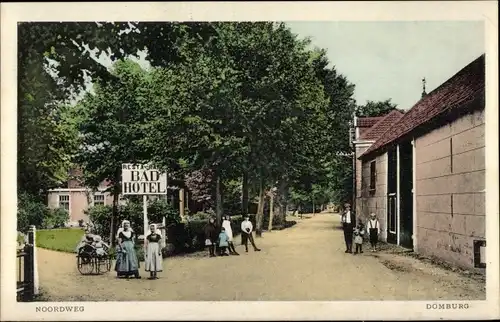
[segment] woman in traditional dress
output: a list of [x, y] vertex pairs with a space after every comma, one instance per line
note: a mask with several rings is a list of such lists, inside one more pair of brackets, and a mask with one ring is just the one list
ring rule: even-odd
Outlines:
[[115, 269], [117, 273], [117, 277], [123, 276], [128, 278], [128, 277], [133, 275], [136, 278], [141, 278], [139, 272], [139, 263], [137, 255], [134, 247], [136, 235], [132, 228], [130, 227], [130, 223], [128, 220], [124, 220], [120, 229], [118, 230], [117, 235], [118, 244], [117, 249], [117, 256]]
[[236, 252], [235, 247], [233, 241], [233, 234], [232, 229], [230, 216], [229, 215], [225, 215], [223, 219], [222, 226], [225, 230], [225, 232], [228, 237], [228, 241], [229, 245], [228, 249], [230, 254], [233, 255], [238, 255], [240, 254]]
[[162, 265], [161, 242], [162, 235], [158, 232], [156, 224], [150, 224], [150, 231], [146, 237], [146, 247], [145, 270], [151, 273], [149, 279], [157, 279], [157, 272], [162, 272]]

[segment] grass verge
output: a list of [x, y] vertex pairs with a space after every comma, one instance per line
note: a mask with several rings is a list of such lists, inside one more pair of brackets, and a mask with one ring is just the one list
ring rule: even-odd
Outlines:
[[36, 242], [36, 246], [39, 247], [52, 250], [73, 253], [75, 252], [76, 247], [84, 235], [84, 231], [81, 229], [76, 229], [66, 228], [68, 229], [63, 229], [41, 230], [37, 231]]

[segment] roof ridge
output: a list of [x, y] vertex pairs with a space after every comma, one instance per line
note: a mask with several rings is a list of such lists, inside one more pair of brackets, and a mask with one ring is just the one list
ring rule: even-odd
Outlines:
[[[430, 121], [442, 113], [451, 109], [459, 108], [468, 102], [475, 99], [484, 92], [485, 80], [485, 54], [483, 54], [465, 66], [435, 89], [417, 101], [398, 121], [388, 128], [386, 132], [377, 138], [376, 141], [359, 157], [361, 158], [393, 142], [403, 136], [413, 131], [421, 125]], [[366, 132], [371, 131], [376, 124]], [[385, 134], [392, 131], [387, 136]]]

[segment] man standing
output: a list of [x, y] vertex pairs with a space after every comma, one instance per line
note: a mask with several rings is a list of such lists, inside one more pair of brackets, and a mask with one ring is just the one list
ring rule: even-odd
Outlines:
[[246, 252], [248, 252], [248, 241], [249, 239], [254, 249], [254, 251], [261, 251], [255, 244], [252, 233], [253, 229], [253, 225], [249, 219], [249, 215], [245, 215], [244, 221], [241, 223], [242, 239]]
[[346, 245], [346, 249], [345, 253], [352, 253], [353, 231], [353, 227], [355, 227], [356, 223], [356, 219], [354, 213], [352, 212], [350, 207], [351, 207], [349, 203], [346, 203], [344, 207], [345, 208], [342, 214], [342, 218], [341, 220], [344, 232], [345, 243]]

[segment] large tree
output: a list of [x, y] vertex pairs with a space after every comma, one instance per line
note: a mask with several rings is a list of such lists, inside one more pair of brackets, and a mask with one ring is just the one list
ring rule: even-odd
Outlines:
[[[110, 221], [113, 228], [118, 205], [119, 195], [121, 191], [121, 163], [141, 163], [150, 159], [150, 153], [147, 142], [149, 125], [151, 120], [145, 111], [150, 98], [149, 91], [152, 85], [152, 79], [150, 74], [142, 69], [137, 63], [129, 61], [121, 61], [114, 64], [112, 72], [114, 77], [112, 81], [94, 83], [95, 94], [88, 93], [73, 112], [79, 117], [80, 145], [80, 150], [75, 160], [83, 169], [85, 185], [95, 189], [106, 179], [109, 183], [109, 190], [113, 196], [113, 216]], [[110, 241], [113, 241], [113, 229], [111, 229]]]
[[391, 102], [391, 99], [388, 99], [384, 101], [367, 101], [366, 104], [362, 105], [356, 107], [356, 115], [359, 117], [372, 117], [384, 115], [397, 108], [397, 104]]

